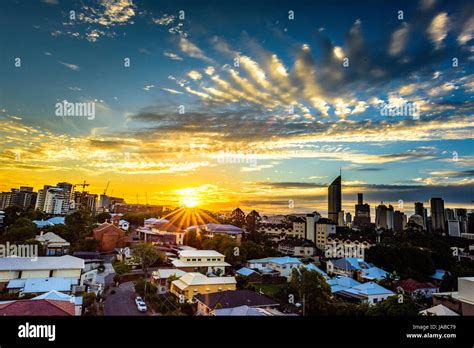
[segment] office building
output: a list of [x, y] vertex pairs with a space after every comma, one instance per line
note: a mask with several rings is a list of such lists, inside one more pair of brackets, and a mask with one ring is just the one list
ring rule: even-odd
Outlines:
[[341, 184], [341, 174], [332, 182], [328, 188], [328, 218], [337, 224], [339, 221], [339, 214], [342, 210], [342, 200], [341, 193], [342, 195]]

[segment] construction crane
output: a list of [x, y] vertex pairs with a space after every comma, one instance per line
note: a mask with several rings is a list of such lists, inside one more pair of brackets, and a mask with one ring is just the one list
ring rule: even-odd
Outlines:
[[105, 189], [104, 190], [103, 196], [104, 195], [105, 196], [109, 186], [110, 182], [109, 180], [108, 182]]
[[74, 188], [77, 186], [82, 186], [82, 192], [83, 194], [86, 186], [90, 186], [90, 184], [86, 183], [85, 179], [84, 182], [81, 184], [77, 184], [73, 185], [73, 189]]

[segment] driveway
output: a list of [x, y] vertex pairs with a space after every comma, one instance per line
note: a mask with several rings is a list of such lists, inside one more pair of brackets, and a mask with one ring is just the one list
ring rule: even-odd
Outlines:
[[146, 313], [139, 312], [134, 301], [136, 296], [134, 288], [133, 282], [126, 282], [121, 284], [117, 287], [112, 288], [111, 290], [115, 290], [115, 294], [111, 294], [110, 290], [106, 296], [106, 299], [104, 303], [104, 315], [109, 316], [145, 316], [148, 314]]

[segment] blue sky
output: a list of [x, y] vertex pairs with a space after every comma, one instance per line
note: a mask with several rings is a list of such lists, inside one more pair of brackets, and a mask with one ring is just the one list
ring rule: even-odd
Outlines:
[[[146, 194], [153, 203], [176, 203], [183, 191], [198, 197], [203, 206], [225, 210], [237, 206], [279, 212], [288, 210], [288, 200], [293, 200], [298, 211], [326, 210], [326, 185], [343, 169], [345, 210], [352, 210], [356, 192], [364, 192], [370, 203], [406, 201], [406, 211], [413, 210], [411, 202], [442, 195], [450, 206], [472, 207], [474, 155], [472, 139], [474, 11], [470, 1], [238, 1], [136, 1], [128, 0], [76, 1], [2, 1], [0, 76], [0, 132], [4, 140], [0, 148], [0, 190], [28, 183], [36, 187], [57, 181], [89, 180], [91, 191], [100, 192], [109, 179], [116, 192], [131, 201]], [[62, 101], [95, 103], [96, 118], [55, 116], [55, 104]], [[393, 108], [416, 104], [418, 115], [386, 116], [381, 111], [384, 106]], [[21, 58], [21, 67], [15, 67], [15, 58]], [[130, 59], [130, 67], [123, 66], [125, 58]]]

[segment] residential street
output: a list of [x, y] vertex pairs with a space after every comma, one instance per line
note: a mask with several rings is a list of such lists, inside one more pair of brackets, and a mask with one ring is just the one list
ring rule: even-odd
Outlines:
[[134, 300], [136, 295], [135, 292], [133, 282], [126, 282], [119, 285], [119, 287], [115, 287], [111, 289], [115, 290], [115, 294], [112, 295], [109, 290], [104, 303], [104, 314], [107, 316], [144, 316], [148, 314], [146, 313], [139, 312], [135, 304]]

